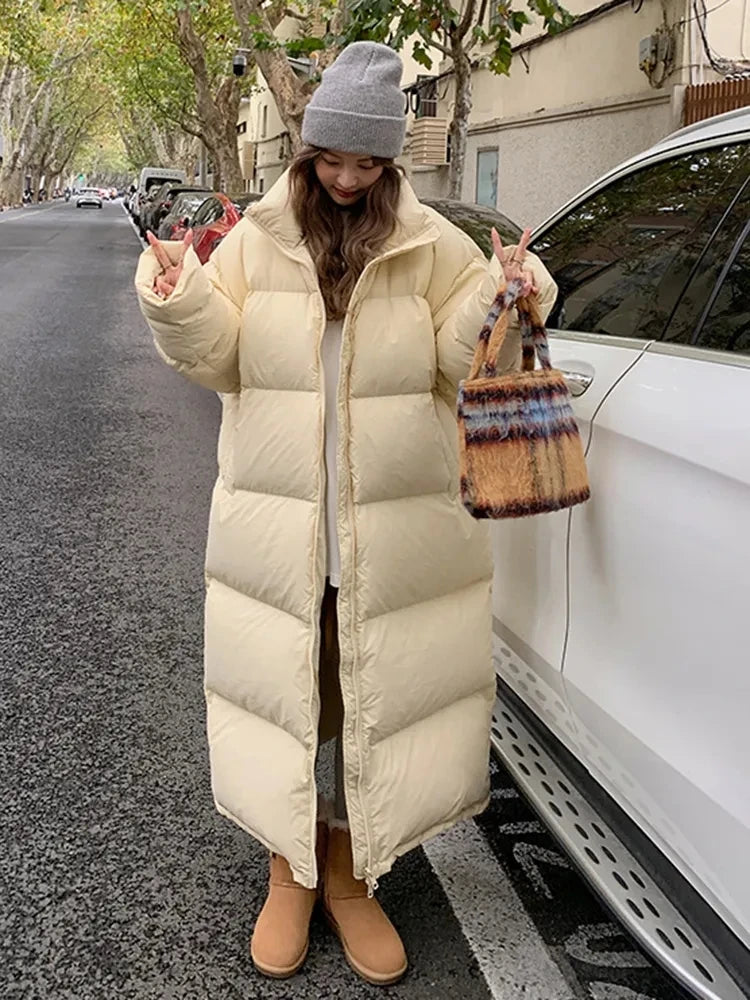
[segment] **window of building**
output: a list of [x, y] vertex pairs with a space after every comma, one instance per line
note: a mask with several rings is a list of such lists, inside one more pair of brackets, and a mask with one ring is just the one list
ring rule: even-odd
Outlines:
[[258, 192], [260, 193], [264, 193], [264, 177], [260, 177], [258, 180]]
[[437, 81], [434, 77], [424, 76], [418, 76], [417, 85], [414, 92], [414, 99], [411, 100], [410, 106], [415, 108], [415, 114], [417, 118], [430, 117], [435, 117], [437, 113], [438, 98]]
[[498, 148], [479, 150], [477, 154], [476, 189], [475, 202], [493, 208], [497, 208], [498, 190], [498, 171], [499, 157]]
[[236, 130], [239, 135], [247, 133], [247, 121], [242, 121], [237, 124]]
[[[669, 325], [693, 268], [695, 256], [700, 254], [723, 215], [739, 183], [737, 173], [746, 157], [747, 147], [735, 145], [687, 153], [651, 164], [617, 179], [602, 190], [574, 206], [531, 247], [543, 259], [559, 286], [558, 299], [550, 319], [550, 327], [599, 334], [661, 340]], [[695, 330], [695, 316], [689, 331]]]
[[267, 136], [268, 122], [268, 105], [263, 105], [262, 114], [261, 137], [265, 138]]

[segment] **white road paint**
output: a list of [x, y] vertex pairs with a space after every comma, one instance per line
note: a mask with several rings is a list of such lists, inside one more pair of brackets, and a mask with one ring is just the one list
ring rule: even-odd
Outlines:
[[11, 221], [18, 221], [22, 218], [33, 218], [57, 208], [56, 203], [43, 208], [34, 208], [28, 207], [4, 210], [0, 215], [0, 223]]
[[553, 961], [510, 882], [475, 824], [465, 823], [428, 842], [423, 849], [445, 893], [477, 961], [494, 1000], [572, 1000], [571, 990], [558, 967]]
[[142, 238], [133, 220], [124, 203], [125, 202], [121, 202], [122, 209], [136, 236], [143, 249], [148, 249], [148, 242]]

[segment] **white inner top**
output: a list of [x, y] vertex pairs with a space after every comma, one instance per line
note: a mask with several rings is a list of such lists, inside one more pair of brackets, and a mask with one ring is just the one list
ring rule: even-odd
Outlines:
[[337, 393], [339, 376], [343, 321], [332, 321], [327, 323], [321, 346], [321, 356], [325, 389], [325, 458], [327, 475], [326, 490], [326, 507], [327, 575], [332, 586], [338, 588], [340, 584], [340, 559], [336, 520], [337, 490], [337, 445], [338, 437], [337, 414]]

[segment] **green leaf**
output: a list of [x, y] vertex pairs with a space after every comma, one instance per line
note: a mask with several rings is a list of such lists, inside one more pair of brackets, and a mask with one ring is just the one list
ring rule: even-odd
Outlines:
[[412, 53], [413, 57], [417, 63], [427, 69], [431, 69], [433, 65], [433, 61], [427, 49], [423, 43], [419, 41], [415, 41], [413, 47]]

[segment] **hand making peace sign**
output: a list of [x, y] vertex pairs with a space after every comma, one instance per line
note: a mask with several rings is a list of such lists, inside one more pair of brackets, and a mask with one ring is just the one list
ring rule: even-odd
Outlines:
[[525, 229], [517, 247], [511, 252], [505, 250], [497, 230], [493, 228], [491, 232], [494, 252], [502, 267], [506, 282], [521, 278], [523, 283], [520, 297], [524, 298], [538, 293], [533, 272], [523, 268], [523, 264], [531, 236], [531, 229]]
[[165, 248], [151, 231], [147, 231], [147, 238], [157, 260], [163, 269], [154, 279], [153, 290], [160, 298], [165, 299], [170, 296], [177, 284], [183, 268], [184, 257], [193, 241], [193, 230], [189, 229], [182, 240], [183, 248], [177, 264], [173, 264]]

